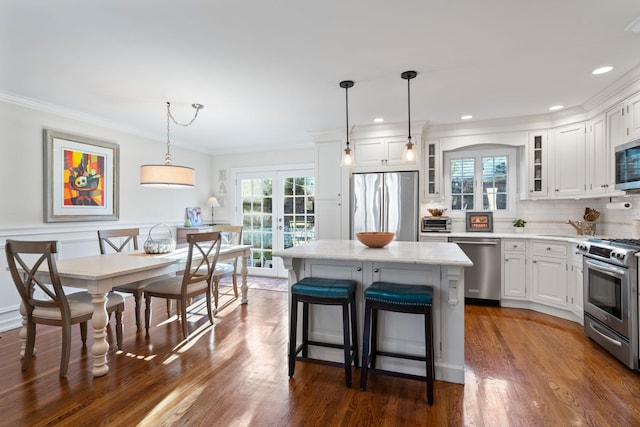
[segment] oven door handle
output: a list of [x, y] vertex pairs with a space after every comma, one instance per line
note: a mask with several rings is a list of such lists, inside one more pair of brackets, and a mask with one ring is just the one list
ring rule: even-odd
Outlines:
[[615, 346], [622, 347], [622, 343], [619, 341], [613, 339], [602, 332], [592, 323], [590, 323], [590, 328], [604, 339]]
[[589, 268], [595, 270], [612, 277], [619, 278], [623, 278], [625, 274], [624, 270], [613, 267], [611, 267], [606, 264], [588, 259], [586, 263]]

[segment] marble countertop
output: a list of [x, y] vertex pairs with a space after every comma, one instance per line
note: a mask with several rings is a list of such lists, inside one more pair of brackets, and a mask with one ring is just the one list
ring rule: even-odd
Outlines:
[[421, 232], [420, 237], [459, 237], [474, 238], [472, 237], [485, 238], [514, 239], [531, 239], [550, 240], [577, 243], [587, 240], [590, 238], [597, 238], [606, 239], [607, 236], [598, 235], [594, 236], [570, 234], [563, 235], [553, 234], [542, 234], [516, 233], [482, 232], [453, 232], [449, 233], [435, 232], [430, 233]]
[[440, 242], [392, 242], [384, 248], [369, 248], [355, 240], [320, 240], [301, 245], [278, 251], [274, 251], [273, 255], [285, 258], [320, 259], [390, 262], [455, 266], [472, 266], [473, 264], [463, 251], [456, 244]]

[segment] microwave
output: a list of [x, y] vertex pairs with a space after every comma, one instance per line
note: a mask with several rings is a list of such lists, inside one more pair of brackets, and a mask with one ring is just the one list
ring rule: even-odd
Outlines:
[[615, 148], [615, 189], [627, 191], [640, 191], [640, 139], [639, 139], [620, 145]]
[[421, 232], [451, 232], [451, 218], [447, 217], [438, 217], [428, 216], [422, 218], [421, 223]]

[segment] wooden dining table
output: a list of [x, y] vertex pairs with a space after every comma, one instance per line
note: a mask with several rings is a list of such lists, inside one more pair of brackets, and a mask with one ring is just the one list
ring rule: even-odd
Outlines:
[[[106, 309], [106, 296], [115, 286], [132, 283], [178, 272], [184, 270], [188, 251], [187, 246], [166, 254], [152, 255], [141, 252], [116, 253], [58, 260], [56, 264], [59, 276], [63, 286], [82, 288], [87, 290], [91, 294], [94, 310], [91, 322], [93, 327], [94, 341], [91, 349], [94, 360], [92, 374], [96, 377], [105, 376], [109, 370], [107, 356], [109, 346], [106, 340], [106, 328], [108, 321], [108, 317]], [[221, 245], [218, 261], [241, 257], [241, 304], [248, 304], [247, 289], [247, 261], [249, 257], [251, 245]], [[43, 276], [49, 274], [43, 271]]]

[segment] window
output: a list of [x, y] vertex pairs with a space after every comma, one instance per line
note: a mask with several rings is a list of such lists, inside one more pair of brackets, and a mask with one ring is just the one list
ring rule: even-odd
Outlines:
[[500, 212], [512, 211], [515, 201], [516, 186], [515, 161], [516, 149], [509, 147], [502, 149], [481, 150], [450, 152], [445, 152], [445, 176], [449, 176], [449, 183], [445, 191], [446, 195], [450, 201], [450, 208], [452, 212], [470, 210], [480, 211], [484, 210]]

